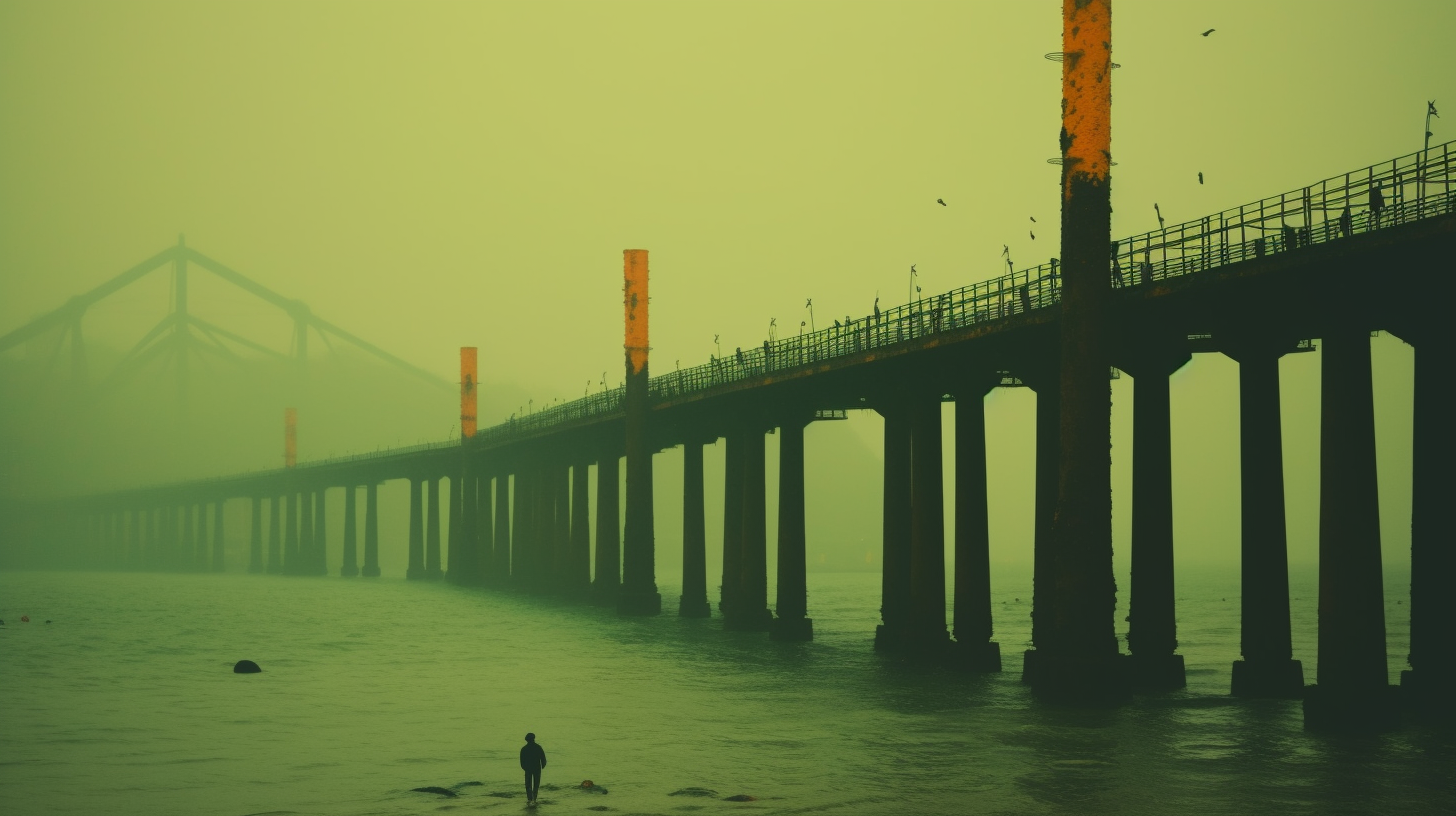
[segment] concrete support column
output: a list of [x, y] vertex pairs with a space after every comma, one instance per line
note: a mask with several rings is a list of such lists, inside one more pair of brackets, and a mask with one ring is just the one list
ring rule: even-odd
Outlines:
[[745, 631], [769, 631], [773, 617], [767, 605], [766, 500], [766, 466], [765, 435], [762, 430], [752, 429], [745, 436], [743, 467], [743, 524], [740, 569], [739, 601], [733, 619], [724, 618], [727, 628]]
[[476, 546], [474, 552], [477, 582], [483, 585], [495, 583], [495, 535], [492, 506], [491, 478], [483, 463], [477, 467], [476, 490]]
[[503, 469], [496, 474], [495, 481], [493, 574], [496, 585], [503, 585], [508, 582], [511, 574], [511, 520], [510, 473]]
[[955, 559], [953, 621], [954, 651], [957, 664], [972, 671], [998, 672], [1002, 669], [999, 644], [991, 639], [993, 631], [989, 558], [989, 535], [984, 397], [1001, 378], [994, 373], [973, 379], [957, 392], [955, 404]]
[[881, 624], [876, 627], [875, 649], [896, 650], [902, 648], [911, 629], [911, 571], [912, 563], [911, 420], [910, 413], [903, 405], [885, 405], [877, 408], [884, 420], [884, 458], [882, 536], [883, 543]]
[[366, 487], [365, 533], [364, 548], [364, 565], [361, 572], [362, 577], [378, 577], [381, 573], [379, 562], [378, 509], [377, 484], [371, 480]]
[[532, 527], [533, 533], [534, 573], [533, 582], [537, 591], [546, 591], [554, 587], [555, 548], [557, 531], [556, 524], [556, 476], [554, 467], [548, 464], [538, 468], [534, 476], [534, 498], [535, 510]]
[[920, 398], [911, 406], [911, 536], [909, 646], [917, 656], [940, 657], [945, 655], [949, 642], [946, 624], [944, 510], [941, 403], [938, 394], [932, 398]]
[[531, 528], [534, 518], [533, 471], [523, 463], [513, 476], [513, 520], [511, 534], [512, 560], [512, 581], [518, 586], [528, 586], [534, 577], [534, 554], [531, 547], [533, 532]]
[[220, 499], [214, 503], [214, 529], [212, 547], [211, 569], [215, 572], [221, 572], [225, 570], [224, 550], [224, 512], [225, 500]]
[[327, 486], [321, 486], [316, 494], [315, 523], [315, 532], [311, 563], [312, 567], [311, 574], [318, 575], [327, 575], [327, 520], [326, 504]]
[[600, 457], [598, 463], [597, 504], [597, 544], [595, 556], [595, 572], [593, 582], [593, 598], [596, 603], [604, 605], [614, 605], [620, 584], [619, 475], [619, 457], [614, 453]]
[[652, 449], [649, 431], [648, 254], [646, 250], [624, 250], [625, 357], [626, 377], [625, 395], [626, 499], [623, 581], [618, 598], [618, 613], [629, 615], [656, 615], [661, 613], [661, 598], [655, 582], [655, 530], [654, 526]]
[[744, 431], [734, 428], [725, 439], [725, 455], [722, 581], [720, 589], [720, 613], [726, 625], [739, 615], [742, 605], [743, 517], [745, 458], [747, 440]]
[[[445, 559], [449, 565], [460, 564], [462, 516], [461, 508], [463, 501], [462, 476], [458, 470], [450, 477], [449, 528], [445, 544], [446, 548]], [[441, 575], [448, 579], [447, 565], [443, 563], [438, 565], [442, 571]]]
[[301, 494], [301, 503], [299, 540], [299, 553], [297, 574], [304, 575], [313, 574], [315, 563], [314, 548], [315, 550], [316, 527], [314, 519], [315, 491], [310, 487]]
[[[1060, 383], [1054, 357], [1023, 372], [1019, 376], [1036, 394], [1034, 477], [1034, 515], [1032, 622], [1032, 643], [1038, 643], [1038, 635], [1044, 632], [1050, 606], [1052, 576], [1051, 569], [1051, 534], [1058, 488], [1060, 453], [1060, 424], [1061, 414]], [[1034, 647], [1024, 653], [1022, 683], [1035, 683], [1039, 655]]]
[[440, 566], [441, 548], [440, 485], [441, 477], [432, 476], [427, 479], [428, 496], [424, 561], [424, 577], [430, 579], [439, 579], [444, 576]]
[[591, 546], [589, 508], [589, 464], [579, 459], [572, 467], [570, 551], [567, 579], [568, 590], [576, 597], [583, 597], [591, 586]]
[[683, 552], [682, 593], [680, 598], [679, 617], [706, 618], [711, 616], [706, 584], [706, 546], [703, 456], [703, 441], [691, 440], [684, 443]]
[[249, 573], [256, 574], [264, 572], [263, 536], [262, 523], [262, 497], [255, 495], [251, 497], [250, 550]]
[[1396, 726], [1399, 718], [1387, 673], [1369, 333], [1358, 328], [1326, 331], [1321, 348], [1321, 412], [1318, 666], [1316, 684], [1305, 689], [1304, 708], [1306, 728], [1370, 730]]
[[1411, 669], [1402, 672], [1401, 687], [1408, 701], [1451, 712], [1453, 705], [1452, 689], [1456, 689], [1456, 595], [1450, 588], [1456, 579], [1456, 546], [1450, 522], [1451, 497], [1456, 494], [1456, 432], [1449, 417], [1450, 403], [1448, 392], [1454, 356], [1449, 334], [1440, 322], [1431, 323], [1438, 328], [1427, 336], [1415, 337], [1415, 353], [1412, 478], [1410, 650], [1408, 658]]
[[777, 553], [776, 616], [771, 622], [770, 639], [786, 641], [808, 641], [813, 639], [812, 619], [807, 617], [806, 544], [804, 453], [804, 419], [791, 419], [780, 425], [778, 531]]
[[1231, 693], [1236, 696], [1290, 698], [1302, 698], [1304, 685], [1301, 661], [1292, 659], [1292, 650], [1278, 361], [1290, 344], [1246, 341], [1224, 351], [1239, 363], [1240, 410], [1241, 498], [1241, 659], [1234, 662]]
[[351, 484], [344, 487], [345, 496], [342, 563], [340, 575], [344, 577], [357, 577], [359, 573], [357, 539], [357, 487]]
[[269, 529], [268, 536], [268, 560], [266, 571], [270, 574], [283, 574], [284, 568], [282, 527], [283, 511], [283, 498], [276, 494], [270, 497]]
[[551, 584], [551, 591], [568, 595], [571, 590], [572, 535], [571, 526], [571, 475], [569, 466], [563, 462], [552, 469], [553, 520]]
[[[460, 487], [458, 493], [460, 500], [459, 531], [448, 567], [448, 579], [455, 584], [474, 584], [476, 579], [475, 568], [477, 557], [478, 483], [476, 471], [477, 464], [473, 457], [463, 454], [459, 474]], [[423, 539], [421, 556], [419, 577], [423, 577]]]
[[142, 551], [142, 523], [143, 511], [133, 508], [130, 515], [130, 551], [128, 561], [130, 568], [134, 570], [141, 568], [143, 562]]
[[1191, 359], [1183, 344], [1168, 338], [1144, 338], [1122, 368], [1134, 376], [1131, 588], [1128, 641], [1130, 678], [1135, 686], [1155, 690], [1181, 688], [1186, 685], [1183, 656], [1177, 653], [1175, 594], [1169, 376]]
[[[197, 569], [196, 516], [196, 505], [189, 502], [182, 507], [180, 515], [182, 530], [179, 565], [185, 569]], [[94, 524], [94, 517], [89, 515], [87, 520]]]
[[406, 579], [421, 579], [425, 577], [424, 568], [424, 526], [422, 496], [423, 480], [417, 476], [410, 476], [409, 481], [408, 559]]

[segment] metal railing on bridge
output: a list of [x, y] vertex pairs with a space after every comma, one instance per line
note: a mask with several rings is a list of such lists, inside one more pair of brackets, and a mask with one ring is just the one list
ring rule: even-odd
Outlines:
[[[1139, 286], [1247, 260], [1456, 211], [1456, 142], [1449, 142], [1234, 208], [1111, 243], [1110, 252], [1111, 285], [1116, 289]], [[1059, 264], [1055, 260], [804, 334], [774, 340], [721, 357], [711, 357], [708, 363], [652, 377], [648, 387], [652, 400], [667, 400], [724, 385], [983, 323], [1005, 319], [1059, 303]], [[624, 388], [618, 387], [524, 416], [478, 432], [478, 445], [502, 442], [564, 423], [608, 416], [622, 411]]]

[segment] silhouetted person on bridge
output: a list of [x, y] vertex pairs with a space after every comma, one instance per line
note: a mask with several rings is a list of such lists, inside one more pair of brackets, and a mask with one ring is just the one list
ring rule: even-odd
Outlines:
[[1141, 283], [1151, 283], [1153, 276], [1153, 267], [1150, 260], [1150, 252], [1145, 252], [1144, 258], [1140, 269]]
[[526, 744], [520, 749], [520, 765], [525, 774], [525, 785], [528, 805], [534, 805], [540, 785], [541, 773], [547, 762], [544, 750], [540, 745], [535, 743], [535, 733], [526, 733], [525, 738]]
[[1369, 198], [1369, 208], [1371, 215], [1371, 222], [1372, 226], [1378, 225], [1383, 210], [1385, 205], [1383, 193], [1379, 186], [1374, 186], [1370, 189]]
[[1351, 235], [1352, 231], [1352, 219], [1350, 207], [1347, 204], [1343, 209], [1339, 217], [1339, 227], [1342, 237], [1347, 237]]

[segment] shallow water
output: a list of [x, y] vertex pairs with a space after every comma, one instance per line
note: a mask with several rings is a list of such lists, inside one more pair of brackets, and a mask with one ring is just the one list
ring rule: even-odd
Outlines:
[[[814, 574], [809, 586], [816, 641], [778, 645], [757, 634], [724, 633], [718, 620], [620, 619], [609, 611], [520, 595], [393, 579], [353, 580], [267, 576], [8, 572], [0, 576], [0, 778], [0, 812], [7, 814], [404, 814], [526, 811], [515, 754], [526, 731], [535, 731], [549, 756], [540, 813], [733, 813], [1221, 814], [1456, 813], [1456, 737], [1417, 723], [1375, 738], [1306, 734], [1298, 701], [1241, 701], [1227, 697], [1231, 663], [1238, 654], [1237, 573], [1213, 573], [1179, 585], [1180, 651], [1188, 661], [1188, 690], [1140, 697], [1115, 710], [1079, 711], [1037, 702], [1019, 682], [1020, 655], [1029, 635], [1029, 586], [1020, 572], [996, 581], [997, 632], [1006, 672], [980, 677], [905, 664], [872, 652], [880, 583], [878, 574]], [[1315, 673], [1314, 575], [1294, 574], [1295, 650], [1311, 682]], [[1407, 575], [1386, 580], [1392, 680], [1405, 665]], [[409, 790], [471, 781], [455, 799]], [[230, 666], [243, 657], [259, 662], [263, 674], [234, 675]], [[712, 789], [717, 797], [669, 796], [689, 786]], [[585, 778], [609, 789], [605, 797], [575, 788]], [[664, 608], [676, 609], [676, 588], [663, 585]], [[753, 803], [722, 801], [734, 793], [755, 796]]]

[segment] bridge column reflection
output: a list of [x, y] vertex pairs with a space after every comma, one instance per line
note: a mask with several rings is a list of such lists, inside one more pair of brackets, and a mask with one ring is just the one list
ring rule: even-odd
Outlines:
[[1376, 470], [1373, 395], [1369, 332], [1360, 328], [1326, 330], [1321, 349], [1321, 388], [1318, 663], [1316, 684], [1305, 689], [1304, 710], [1306, 727], [1380, 729], [1396, 726], [1399, 716], [1388, 680]]
[[1297, 698], [1303, 695], [1302, 663], [1292, 658], [1292, 647], [1278, 361], [1294, 344], [1272, 339], [1246, 338], [1224, 345], [1223, 353], [1239, 363], [1241, 508], [1241, 659], [1233, 663], [1231, 693], [1236, 696]]
[[378, 486], [372, 479], [366, 486], [366, 496], [364, 550], [364, 564], [361, 571], [362, 577], [379, 577], [381, 573], [378, 557], [379, 544], [378, 529]]
[[344, 487], [345, 497], [342, 562], [340, 573], [341, 577], [355, 577], [359, 576], [357, 537], [357, 487], [351, 483]]
[[810, 420], [806, 416], [786, 419], [779, 425], [779, 480], [776, 597], [776, 615], [771, 622], [770, 639], [786, 641], [807, 641], [813, 639], [813, 623], [807, 614], [805, 502], [804, 446], [804, 430]]
[[1117, 363], [1134, 378], [1133, 413], [1131, 587], [1128, 620], [1128, 667], [1133, 685], [1154, 690], [1181, 688], [1187, 685], [1183, 657], [1177, 653], [1173, 525], [1170, 376], [1191, 359], [1185, 339], [1174, 336], [1134, 337]]
[[993, 637], [989, 556], [989, 527], [984, 398], [1001, 378], [995, 371], [969, 378], [955, 393], [955, 495], [955, 562], [953, 615], [954, 657], [960, 666], [975, 671], [998, 672], [1002, 669], [999, 645]]

